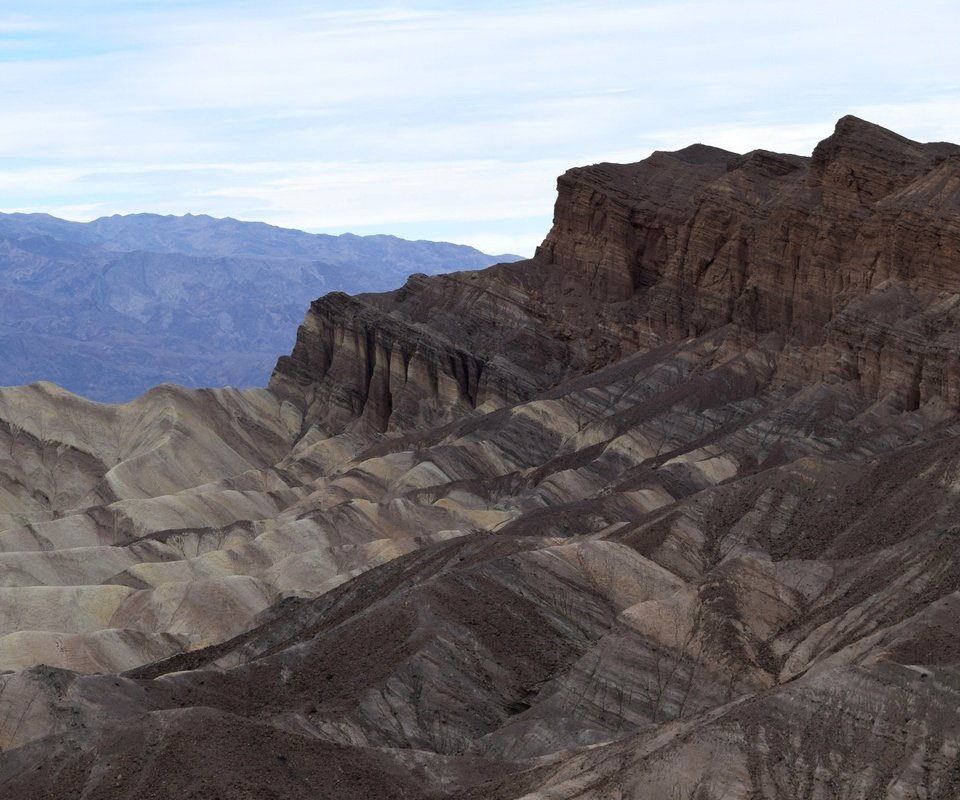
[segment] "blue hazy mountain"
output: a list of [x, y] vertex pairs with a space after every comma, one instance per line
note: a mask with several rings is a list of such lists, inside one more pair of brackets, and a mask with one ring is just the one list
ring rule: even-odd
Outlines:
[[278, 355], [289, 352], [310, 301], [335, 289], [351, 293], [396, 289], [410, 274], [475, 269], [520, 257], [486, 255], [470, 247], [439, 242], [402, 240], [397, 237], [311, 234], [264, 224], [203, 216], [118, 215], [80, 224], [42, 214], [0, 214], [0, 386], [49, 380], [95, 400], [127, 401], [160, 382], [174, 382], [188, 386], [265, 385]]

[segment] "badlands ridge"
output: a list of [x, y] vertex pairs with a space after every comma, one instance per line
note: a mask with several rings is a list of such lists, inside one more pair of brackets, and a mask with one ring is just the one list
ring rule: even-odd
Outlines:
[[761, 151], [740, 155], [701, 145], [627, 165], [603, 164], [570, 170], [559, 181], [554, 225], [532, 261], [411, 280], [386, 295], [327, 295], [312, 304], [290, 356], [280, 358], [267, 390], [156, 388], [127, 405], [96, 405], [45, 383], [0, 390], [0, 796], [7, 798], [569, 798], [949, 800], [960, 790], [960, 146], [917, 143], [850, 116], [807, 158]]

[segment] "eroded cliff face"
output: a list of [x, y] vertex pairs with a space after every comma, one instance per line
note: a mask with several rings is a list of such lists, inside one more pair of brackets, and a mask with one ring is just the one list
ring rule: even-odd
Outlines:
[[483, 375], [486, 362], [480, 356], [460, 348], [429, 329], [411, 330], [378, 309], [341, 294], [332, 294], [313, 302], [306, 324], [301, 327], [293, 354], [280, 360], [272, 384], [273, 391], [285, 393], [310, 411], [312, 419], [333, 432], [358, 419], [373, 431], [385, 431], [389, 423], [409, 427], [417, 423], [440, 424], [456, 416], [459, 411], [473, 409], [487, 400], [491, 392], [491, 377]]
[[684, 246], [683, 225], [695, 211], [698, 193], [725, 173], [735, 154], [715, 148], [694, 145], [675, 153], [657, 153], [637, 164], [602, 164], [570, 170], [559, 178], [554, 226], [535, 255], [538, 260], [559, 265], [583, 278], [593, 295], [605, 301], [626, 301], [637, 292], [655, 285], [662, 279], [671, 256]]
[[477, 412], [488, 412], [528, 398], [589, 366], [608, 362], [621, 348], [621, 335], [599, 320], [599, 303], [588, 295], [580, 282], [555, 266], [532, 261], [513, 269], [503, 266], [479, 272], [465, 272], [431, 278], [416, 276], [396, 292], [380, 295], [328, 295], [313, 303], [290, 356], [280, 359], [270, 383], [270, 390], [306, 408], [306, 423], [315, 424], [327, 434], [346, 430], [388, 432], [420, 429], [446, 423]]
[[697, 145], [675, 153], [657, 153], [642, 163], [629, 165], [604, 164], [571, 170], [559, 179], [555, 224], [536, 256], [579, 274], [603, 301], [636, 301], [654, 332], [669, 337], [695, 335], [731, 322], [761, 334], [773, 332], [807, 345], [822, 342], [822, 329], [853, 296], [866, 294], [888, 281], [901, 281], [914, 292], [954, 292], [958, 287], [957, 260], [960, 250], [957, 212], [960, 207], [960, 148], [951, 144], [919, 144], [851, 116], [840, 120], [833, 135], [818, 145], [811, 159], [758, 150], [743, 156]]
[[960, 372], [950, 354], [959, 346], [953, 300], [960, 284], [960, 148], [949, 143], [920, 144], [853, 117], [843, 117], [810, 158], [757, 151], [742, 156], [700, 144], [630, 165], [602, 164], [570, 170], [559, 179], [554, 225], [532, 261], [486, 271], [412, 280], [398, 292], [353, 300], [325, 298], [313, 306], [291, 357], [280, 360], [270, 387], [311, 405], [310, 419], [334, 432], [362, 421], [378, 430], [405, 430], [533, 396], [536, 391], [639, 350], [731, 326], [745, 350], [764, 338], [781, 352], [778, 380], [794, 388], [818, 380], [856, 380], [866, 399], [909, 409], [938, 396], [953, 404], [960, 395]]
[[853, 117], [845, 117], [809, 159], [760, 151], [741, 156], [700, 147], [654, 156], [638, 165], [601, 165], [569, 171], [560, 181], [556, 223], [537, 256], [584, 275], [594, 295], [635, 308], [643, 326], [663, 340], [699, 335], [728, 324], [737, 327], [745, 344], [764, 336], [776, 336], [785, 348], [780, 379], [795, 386], [827, 377], [858, 380], [866, 397], [910, 407], [939, 395], [954, 404], [958, 395], [953, 312], [954, 297], [960, 286], [960, 148], [944, 143], [922, 145]]
[[910, 799], [959, 797], [960, 493], [957, 147], [915, 143], [850, 117], [808, 158], [760, 152], [739, 156], [699, 145], [633, 165], [585, 167], [561, 177], [556, 223], [535, 260], [410, 282], [396, 292], [352, 298], [332, 294], [313, 303], [292, 354], [278, 363], [269, 392], [189, 392], [164, 388], [128, 406], [106, 409], [43, 386], [0, 392], [0, 478], [11, 509], [0, 537], [0, 714], [0, 788], [15, 798], [249, 796], [534, 800], [647, 797], [680, 800]]

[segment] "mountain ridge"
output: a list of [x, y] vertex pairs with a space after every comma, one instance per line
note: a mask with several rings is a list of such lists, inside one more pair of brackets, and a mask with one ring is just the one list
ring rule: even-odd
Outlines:
[[0, 220], [0, 301], [8, 309], [0, 334], [0, 350], [6, 357], [0, 370], [0, 384], [20, 384], [39, 379], [51, 380], [96, 400], [127, 401], [160, 382], [175, 382], [190, 386], [219, 385], [257, 386], [265, 383], [277, 354], [289, 349], [293, 331], [309, 299], [325, 289], [363, 290], [400, 284], [411, 272], [436, 272], [458, 267], [487, 265], [495, 260], [465, 246], [382, 237], [328, 236], [210, 217], [113, 216], [87, 223], [72, 223], [45, 215], [1, 215]]
[[[60, 239], [127, 251], [131, 243], [148, 252], [177, 252], [187, 255], [274, 255], [281, 258], [312, 256], [330, 258], [329, 251], [322, 246], [336, 244], [339, 240], [407, 242], [414, 244], [435, 244], [449, 252], [459, 252], [472, 256], [479, 252], [471, 246], [430, 240], [411, 240], [388, 234], [359, 235], [351, 233], [335, 234], [313, 233], [257, 221], [247, 221], [229, 217], [215, 217], [205, 214], [164, 215], [146, 212], [110, 215], [83, 222], [62, 219], [46, 213], [0, 212], [0, 233], [53, 232], [60, 234]], [[220, 249], [192, 241], [189, 236], [212, 231], [219, 234]], [[149, 223], [155, 234], [153, 238], [144, 237], [143, 226], [135, 227], [129, 223]], [[515, 254], [499, 254], [485, 257], [507, 261], [519, 259]], [[248, 235], [238, 238], [244, 246], [253, 247], [254, 251], [238, 250], [238, 239], [229, 236], [241, 232]], [[290, 241], [300, 242], [301, 251], [290, 254]], [[261, 252], [271, 244], [271, 239], [280, 249], [267, 253]], [[315, 248], [311, 254], [309, 244], [314, 244]], [[35, 227], [28, 223], [41, 223]]]

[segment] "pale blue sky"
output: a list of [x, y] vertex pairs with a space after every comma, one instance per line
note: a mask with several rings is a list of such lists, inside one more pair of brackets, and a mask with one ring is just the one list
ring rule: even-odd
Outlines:
[[206, 213], [325, 232], [385, 233], [469, 243], [491, 252], [530, 253], [550, 227], [556, 176], [568, 167], [604, 160], [631, 161], [699, 141], [743, 152], [758, 146], [807, 154], [843, 114], [854, 113], [920, 140], [960, 140], [960, 7], [955, 0], [758, 2], [421, 2], [368, 4], [282, 0], [162, 0], [0, 0], [0, 210], [44, 211], [79, 221], [119, 212]]

